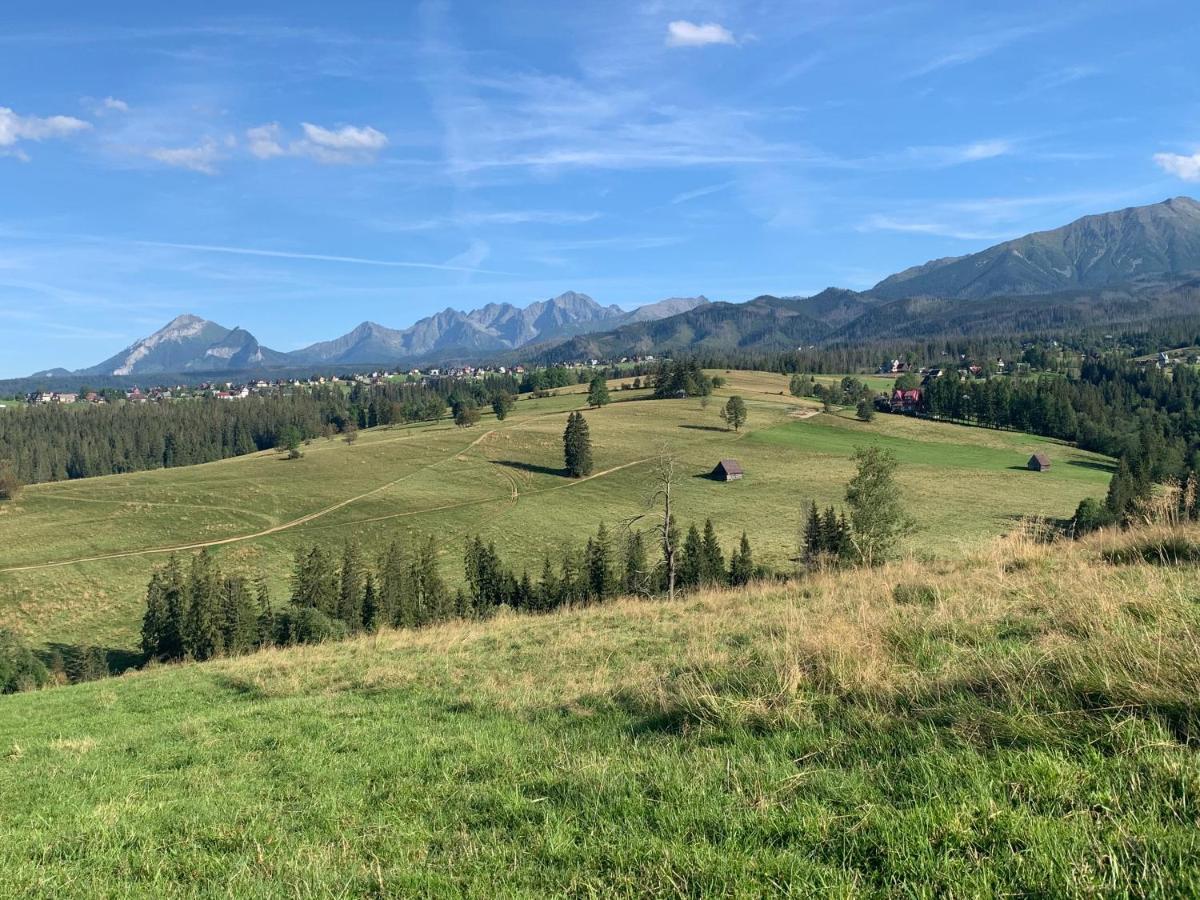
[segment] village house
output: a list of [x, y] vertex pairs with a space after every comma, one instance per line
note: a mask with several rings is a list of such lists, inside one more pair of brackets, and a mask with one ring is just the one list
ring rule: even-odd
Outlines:
[[894, 389], [889, 402], [890, 411], [894, 413], [915, 413], [918, 409], [923, 395], [920, 389], [910, 389], [906, 390]]
[[1027, 463], [1029, 470], [1041, 472], [1048, 471], [1051, 467], [1051, 462], [1048, 456], [1044, 453], [1039, 452], [1032, 455]]

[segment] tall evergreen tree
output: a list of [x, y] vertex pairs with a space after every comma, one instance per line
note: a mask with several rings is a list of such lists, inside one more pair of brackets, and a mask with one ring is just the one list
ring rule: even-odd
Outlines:
[[353, 541], [347, 540], [344, 547], [339, 575], [338, 599], [336, 616], [344, 622], [351, 632], [361, 629], [363, 621], [363, 597], [366, 573], [357, 545]]
[[700, 583], [703, 567], [703, 542], [697, 527], [693, 523], [686, 532], [679, 568], [679, 585], [686, 589], [695, 588]]
[[633, 595], [648, 593], [650, 589], [650, 571], [648, 566], [646, 550], [641, 532], [631, 529], [626, 537], [621, 588], [626, 594]]
[[166, 572], [160, 569], [153, 572], [147, 588], [146, 600], [147, 608], [142, 620], [141, 643], [143, 652], [149, 659], [162, 658], [160, 649], [163, 645], [168, 626], [168, 612], [166, 594]]
[[455, 606], [441, 573], [438, 561], [438, 546], [435, 538], [430, 534], [419, 548], [410, 570], [410, 582], [412, 593], [415, 598], [419, 624], [426, 624], [447, 619], [455, 612]]
[[320, 545], [315, 545], [306, 551], [298, 550], [292, 578], [292, 604], [302, 608], [314, 608], [330, 618], [336, 618], [339, 595], [338, 573], [325, 549]]
[[259, 647], [265, 647], [274, 643], [276, 639], [276, 624], [268, 587], [265, 580], [260, 578], [256, 588], [257, 614], [257, 642]]
[[734, 586], [741, 586], [750, 582], [754, 575], [754, 563], [750, 544], [746, 532], [743, 531], [738, 551], [735, 552], [730, 561], [730, 583]]
[[601, 522], [595, 538], [589, 539], [585, 553], [585, 565], [589, 596], [600, 601], [612, 595], [614, 588], [610, 556], [610, 542], [606, 526]]
[[728, 579], [722, 550], [711, 519], [706, 519], [702, 540], [700, 570], [700, 583], [712, 586], [725, 584]]
[[589, 428], [582, 414], [578, 412], [572, 412], [569, 416], [563, 438], [565, 467], [568, 475], [575, 478], [589, 476], [593, 470], [592, 449]]
[[222, 609], [221, 587], [211, 553], [205, 549], [193, 558], [187, 581], [188, 611], [185, 635], [185, 651], [195, 660], [207, 660], [224, 652], [223, 636], [221, 627]]
[[374, 574], [367, 571], [363, 592], [362, 615], [362, 627], [371, 632], [377, 631], [383, 622], [379, 606]]

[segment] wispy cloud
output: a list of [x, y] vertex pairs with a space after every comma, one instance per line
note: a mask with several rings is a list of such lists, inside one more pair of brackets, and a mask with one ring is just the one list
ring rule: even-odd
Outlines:
[[145, 155], [152, 159], [169, 166], [181, 168], [207, 175], [217, 175], [217, 163], [225, 156], [221, 146], [214, 140], [210, 138], [195, 146], [168, 148], [151, 148], [145, 151]]
[[993, 241], [1005, 240], [1033, 230], [1039, 226], [1054, 227], [1098, 209], [1113, 208], [1142, 196], [1143, 187], [1129, 190], [1052, 193], [1018, 196], [998, 196], [948, 201], [927, 201], [903, 205], [896, 210], [869, 214], [855, 226], [858, 232], [882, 231], [953, 238], [958, 240]]
[[710, 185], [687, 191], [676, 194], [669, 202], [674, 205], [683, 203], [723, 191], [733, 186], [736, 182], [732, 180], [716, 184]]
[[977, 33], [954, 36], [949, 36], [954, 48], [943, 52], [934, 54], [910, 73], [910, 77], [924, 76], [939, 70], [968, 64], [989, 56], [1019, 41], [1060, 28], [1067, 23], [1068, 17], [1059, 16], [1005, 27], [997, 27], [985, 24]]
[[1154, 162], [1165, 171], [1174, 176], [1186, 181], [1200, 181], [1200, 152], [1190, 155], [1183, 155], [1168, 153], [1160, 153], [1153, 155]]
[[868, 217], [856, 229], [862, 232], [871, 232], [882, 231], [948, 237], [961, 240], [998, 240], [1004, 237], [1003, 233], [968, 230], [943, 222], [926, 220], [908, 220], [880, 214], [875, 214]]
[[949, 166], [991, 159], [1012, 154], [1017, 146], [1013, 141], [1004, 139], [990, 139], [971, 142], [961, 145], [939, 146], [917, 146], [908, 148], [903, 156], [915, 162], [925, 163], [937, 166]]
[[731, 45], [736, 43], [734, 36], [728, 29], [717, 23], [695, 23], [685, 20], [676, 20], [668, 24], [665, 42], [668, 47], [699, 47], [723, 44]]
[[398, 220], [377, 220], [373, 223], [383, 231], [408, 232], [431, 231], [449, 227], [460, 228], [517, 226], [527, 224], [560, 225], [584, 224], [599, 219], [602, 215], [597, 212], [580, 213], [554, 210], [523, 209], [519, 210], [465, 211], [448, 215], [408, 221]]
[[478, 272], [497, 275], [509, 275], [510, 273], [479, 269], [474, 266], [379, 259], [351, 256], [273, 250], [216, 245], [140, 240], [126, 242], [140, 246], [168, 248], [201, 252], [282, 259], [317, 261], [381, 267], [423, 269], [469, 272]]

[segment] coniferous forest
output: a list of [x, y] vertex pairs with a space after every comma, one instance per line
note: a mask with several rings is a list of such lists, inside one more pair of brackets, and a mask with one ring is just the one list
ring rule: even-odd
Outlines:
[[[174, 557], [153, 573], [147, 587], [141, 646], [148, 659], [167, 661], [235, 655], [266, 647], [333, 640], [386, 627], [417, 628], [455, 619], [487, 618], [503, 607], [534, 614], [602, 602], [617, 596], [655, 595], [664, 592], [668, 576], [664, 562], [651, 562], [648, 535], [632, 529], [615, 538], [603, 523], [584, 546], [564, 551], [557, 560], [546, 554], [540, 573], [518, 572], [504, 561], [496, 546], [477, 537], [468, 540], [463, 553], [464, 587], [451, 591], [439, 570], [439, 544], [433, 536], [391, 543], [376, 559], [366, 559], [352, 541], [334, 549], [318, 543], [296, 552], [288, 597], [284, 603], [274, 603], [264, 582], [221, 569], [207, 550], [184, 560]], [[745, 533], [732, 554], [726, 554], [709, 519], [702, 530], [692, 525], [681, 545], [675, 581], [677, 590], [743, 585], [771, 574], [756, 564]], [[681, 542], [672, 524], [671, 542]]]

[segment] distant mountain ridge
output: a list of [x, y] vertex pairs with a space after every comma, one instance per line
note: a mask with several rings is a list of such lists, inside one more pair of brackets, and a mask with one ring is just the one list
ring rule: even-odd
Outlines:
[[884, 300], [925, 296], [972, 299], [1004, 295], [1032, 295], [1139, 282], [1162, 277], [1177, 278], [1200, 270], [1200, 203], [1188, 197], [1177, 197], [1157, 204], [1084, 217], [1060, 228], [1026, 235], [967, 256], [937, 259], [890, 276], [875, 286], [869, 293]]
[[559, 361], [695, 351], [778, 351], [822, 344], [1007, 332], [1148, 321], [1156, 317], [1200, 314], [1200, 202], [1178, 196], [1157, 204], [1084, 217], [1060, 228], [1029, 234], [966, 256], [940, 258], [895, 274], [862, 293], [833, 287], [811, 297], [760, 296], [744, 303], [709, 302], [705, 297], [667, 299], [626, 311], [572, 291], [522, 307], [496, 302], [468, 312], [446, 309], [399, 331], [370, 321], [335, 339], [284, 354], [264, 347], [249, 333], [185, 315], [95, 367], [76, 373], [116, 375], [231, 371], [324, 365], [388, 365], [485, 360], [510, 357], [519, 350], [532, 360]]
[[466, 357], [514, 350], [536, 342], [563, 340], [586, 331], [611, 328], [632, 321], [648, 321], [685, 312], [709, 303], [706, 298], [673, 298], [626, 311], [615, 305], [602, 306], [586, 294], [571, 291], [521, 307], [506, 303], [492, 303], [468, 313], [448, 308], [401, 330], [366, 321], [343, 336], [284, 354], [261, 345], [253, 335], [241, 328], [231, 329], [191, 314], [181, 315], [151, 335], [136, 342], [104, 362], [71, 374], [127, 376], [171, 373], [241, 371], [325, 364], [336, 365], [412, 363], [432, 358]]

